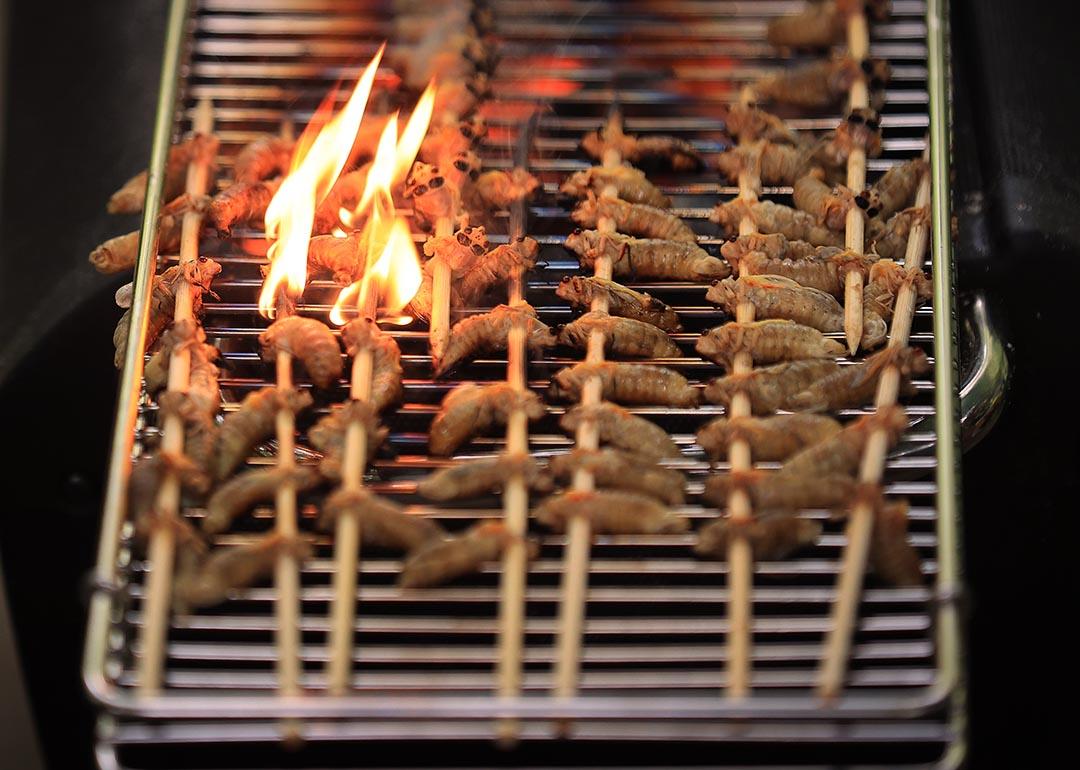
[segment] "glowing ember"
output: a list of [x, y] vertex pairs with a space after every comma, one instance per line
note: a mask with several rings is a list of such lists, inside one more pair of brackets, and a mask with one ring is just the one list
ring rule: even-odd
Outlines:
[[266, 237], [272, 242], [267, 254], [271, 258], [270, 269], [259, 298], [259, 312], [271, 319], [275, 313], [279, 290], [283, 287], [289, 297], [296, 298], [302, 293], [307, 277], [307, 252], [316, 208], [331, 189], [348, 160], [365, 111], [378, 66], [384, 52], [385, 44], [365, 69], [344, 108], [321, 127], [313, 139], [311, 127], [305, 131], [292, 162], [292, 168], [268, 206], [265, 217]]

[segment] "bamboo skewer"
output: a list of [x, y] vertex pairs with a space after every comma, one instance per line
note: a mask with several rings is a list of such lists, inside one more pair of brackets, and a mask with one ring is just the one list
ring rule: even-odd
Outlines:
[[[165, 642], [170, 604], [176, 541], [176, 527], [181, 493], [179, 477], [167, 469], [155, 504], [162, 517], [151, 533], [147, 557], [151, 568], [147, 581], [144, 603], [137, 676], [139, 694], [149, 696], [160, 692], [165, 656]], [[178, 263], [181, 267], [196, 261], [199, 255], [199, 238], [203, 216], [194, 210], [184, 213]], [[170, 357], [167, 387], [169, 391], [184, 392], [188, 388], [190, 373], [190, 348], [177, 344]], [[164, 420], [161, 453], [182, 453], [184, 446], [184, 425], [177, 414], [168, 414]], [[209, 165], [212, 158], [200, 158], [188, 166], [185, 192], [195, 196], [205, 194], [209, 185]], [[180, 280], [175, 291], [174, 323], [193, 319], [191, 286], [186, 280]], [[213, 131], [213, 105], [207, 99], [199, 102], [194, 115], [192, 128], [196, 133], [209, 134]]]
[[[868, 556], [874, 511], [868, 500], [859, 499], [853, 509], [846, 528], [847, 546], [844, 553], [822, 664], [819, 670], [818, 693], [823, 699], [832, 700], [839, 696], [845, 677], [858, 603]], [[917, 293], [911, 280], [902, 283], [897, 295], [889, 341], [889, 347], [902, 347], [908, 343]], [[864, 487], [881, 484], [888, 449], [886, 432], [880, 428], [871, 434], [866, 445], [860, 469], [860, 482]], [[906, 270], [921, 268], [929, 236], [929, 224], [918, 222], [911, 227], [904, 262]], [[900, 382], [899, 369], [889, 365], [882, 374], [878, 384], [875, 403], [877, 410], [896, 404]], [[931, 197], [931, 181], [928, 173], [924, 173], [916, 197], [915, 207], [928, 207]]]
[[[286, 696], [300, 695], [300, 672], [299, 649], [300, 638], [299, 607], [299, 565], [295, 553], [284, 547], [275, 564], [274, 576], [277, 595], [275, 606], [275, 639], [277, 650], [276, 666], [279, 692]], [[275, 496], [275, 531], [286, 542], [294, 541], [298, 535], [296, 490], [293, 481], [285, 481], [277, 488]], [[295, 417], [289, 409], [278, 409], [276, 416], [276, 435], [278, 443], [278, 467], [284, 470], [295, 468]], [[292, 356], [285, 352], [278, 352], [276, 359], [276, 383], [282, 393], [292, 388]]]
[[[749, 694], [751, 667], [750, 653], [752, 633], [751, 627], [753, 559], [749, 542], [739, 527], [734, 527], [727, 554], [729, 569], [729, 590], [727, 652], [727, 672], [728, 698], [739, 699]], [[748, 491], [734, 484], [727, 502], [732, 522], [747, 522], [754, 516]], [[745, 439], [736, 437], [729, 446], [729, 462], [732, 473], [751, 471], [753, 464], [749, 444]], [[741, 172], [738, 177], [739, 197], [749, 204], [755, 204], [760, 183], [760, 170], [756, 162], [754, 166]], [[746, 392], [738, 391], [732, 396], [728, 417], [745, 417], [751, 414], [751, 404]], [[747, 373], [754, 367], [750, 352], [740, 351], [734, 357], [732, 369], [735, 374]], [[736, 322], [752, 323], [756, 315], [753, 303], [743, 302], [736, 307]], [[745, 216], [739, 222], [739, 235], [747, 235], [758, 231], [752, 216]], [[754, 152], [753, 157], [759, 158], [760, 154]]]
[[[521, 691], [527, 561], [526, 537], [528, 524], [529, 495], [524, 475], [514, 472], [506, 481], [503, 491], [503, 512], [504, 524], [511, 538], [503, 556], [500, 580], [499, 637], [497, 660], [497, 689], [499, 697], [508, 698], [519, 696]], [[527, 364], [526, 329], [522, 323], [514, 323], [508, 335], [507, 383], [517, 392], [524, 393], [527, 388]], [[513, 456], [521, 456], [529, 452], [528, 417], [519, 407], [510, 413], [507, 424], [505, 452]], [[526, 233], [526, 201], [519, 200], [511, 207], [509, 233], [510, 242]], [[534, 119], [527, 123], [515, 149], [514, 165], [526, 169], [535, 123]], [[525, 296], [524, 270], [519, 268], [514, 271], [509, 285], [508, 296], [510, 305], [523, 301]], [[519, 723], [517, 719], [502, 719], [497, 726], [498, 741], [508, 745], [517, 742]]]
[[[359, 559], [361, 544], [360, 524], [356, 512], [350, 509], [342, 512], [337, 519], [335, 529], [335, 562], [333, 582], [334, 601], [332, 606], [327, 667], [327, 690], [330, 695], [345, 695], [350, 688]], [[342, 470], [342, 488], [349, 491], [360, 491], [363, 486], [363, 471], [367, 464], [367, 428], [361, 420], [352, 420], [347, 427]], [[350, 383], [350, 399], [367, 403], [372, 398], [373, 371], [373, 349], [367, 346], [357, 351], [353, 359]], [[371, 290], [361, 300], [360, 317], [376, 317], [377, 292]]]
[[[863, 333], [863, 275], [855, 270], [849, 270], [845, 275], [844, 330], [849, 353], [853, 356], [859, 349]], [[869, 32], [867, 18], [864, 11], [860, 10], [849, 17], [847, 29], [849, 54], [857, 60], [865, 59], [869, 52]], [[845, 224], [845, 245], [848, 250], [863, 253], [865, 233], [865, 214], [861, 209], [853, 208], [847, 212]], [[863, 147], [854, 147], [849, 155], [847, 173], [847, 186], [854, 194], [858, 194], [864, 189], [866, 182], [866, 153]], [[850, 90], [849, 109], [864, 108], [869, 105], [869, 93], [864, 75], [853, 82]]]
[[[558, 644], [555, 675], [555, 696], [568, 699], [577, 694], [580, 669], [590, 552], [591, 524], [587, 516], [575, 516], [569, 520], [566, 533], [566, 545], [560, 593], [562, 597], [558, 622]], [[576, 432], [576, 447], [594, 451], [600, 446], [596, 420], [585, 418]], [[583, 406], [596, 406], [602, 401], [602, 383], [599, 377], [592, 377], [582, 387], [581, 402]], [[602, 362], [604, 358], [604, 334], [593, 330], [588, 342], [586, 360], [590, 362]], [[592, 472], [580, 467], [574, 474], [572, 486], [575, 491], [593, 491], [595, 484]], [[610, 257], [602, 255], [595, 260], [594, 275], [610, 281], [613, 269]], [[622, 160], [618, 150], [609, 149], [603, 154], [602, 165], [608, 168], [618, 167]], [[615, 223], [608, 217], [600, 217], [596, 229], [602, 234], [616, 232]], [[607, 297], [602, 295], [592, 301], [590, 311], [608, 311]], [[602, 190], [601, 197], [618, 197], [617, 188], [609, 185]], [[569, 721], [561, 721], [557, 727], [560, 733], [569, 735], [571, 728]]]
[[[436, 362], [443, 357], [448, 343], [451, 326], [450, 313], [452, 274], [451, 266], [441, 258], [436, 260], [432, 280], [432, 306], [429, 327], [429, 343], [432, 360]], [[456, 218], [460, 204], [460, 190], [455, 190], [452, 195], [451, 212], [449, 216], [438, 217], [435, 224], [435, 236], [453, 236]], [[442, 123], [447, 124], [456, 122], [460, 117], [447, 111], [442, 117]]]

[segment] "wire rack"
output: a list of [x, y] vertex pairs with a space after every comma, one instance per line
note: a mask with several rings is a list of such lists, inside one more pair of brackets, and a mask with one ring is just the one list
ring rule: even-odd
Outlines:
[[[691, 535], [599, 537], [592, 549], [580, 695], [566, 702], [550, 697], [564, 538], [540, 531], [541, 551], [527, 574], [523, 696], [509, 701], [494, 699], [499, 566], [447, 587], [406, 591], [396, 587], [399, 558], [363, 555], [359, 580], [352, 696], [326, 697], [324, 676], [332, 568], [332, 542], [311, 527], [321, 493], [301, 498], [301, 527], [315, 536], [315, 557], [302, 565], [302, 699], [275, 696], [273, 588], [255, 588], [213, 609], [171, 619], [163, 694], [146, 699], [134, 693], [145, 566], [130, 549], [126, 525], [105, 533], [87, 655], [87, 684], [104, 707], [98, 757], [103, 765], [148, 766], [182, 760], [196, 766], [274, 764], [282, 751], [280, 717], [302, 716], [305, 745], [289, 761], [348, 766], [365, 762], [335, 749], [362, 740], [397, 746], [397, 761], [431, 766], [434, 748], [448, 741], [484, 762], [497, 716], [518, 715], [525, 747], [553, 737], [552, 718], [573, 716], [576, 740], [560, 758], [586, 760], [581, 746], [654, 742], [726, 742], [726, 763], [950, 765], [961, 750], [955, 639], [941, 632], [952, 620], [955, 547], [942, 548], [955, 526], [952, 504], [942, 505], [941, 479], [951, 476], [952, 416], [927, 378], [907, 407], [913, 425], [888, 460], [885, 493], [911, 502], [910, 537], [935, 588], [893, 589], [869, 580], [861, 604], [846, 695], [828, 708], [815, 701], [813, 687], [844, 542], [842, 526], [825, 511], [806, 511], [826, 526], [818, 545], [786, 561], [755, 564], [753, 600], [752, 697], [740, 703], [725, 702], [726, 564], [694, 559]], [[575, 152], [582, 133], [597, 126], [617, 99], [631, 132], [661, 131], [689, 139], [710, 162], [726, 145], [722, 114], [744, 83], [797, 60], [777, 54], [763, 39], [766, 20], [797, 9], [799, 2], [492, 1], [500, 58], [484, 113], [490, 130], [481, 151], [486, 168], [507, 168], [518, 131], [536, 105], [544, 105], [528, 166], [544, 183], [527, 216], [527, 231], [542, 244], [541, 264], [527, 276], [526, 298], [550, 326], [569, 321], [572, 312], [553, 290], [563, 276], [578, 272], [577, 261], [560, 244], [574, 226], [556, 188], [569, 172], [590, 164]], [[353, 78], [391, 29], [389, 3], [342, 0], [205, 0], [173, 14], [186, 21], [173, 132], [184, 133], [199, 99], [212, 99], [224, 172], [241, 146], [290, 118], [301, 126], [333, 84]], [[502, 514], [497, 498], [435, 508], [415, 494], [415, 482], [435, 467], [500, 452], [503, 437], [478, 438], [449, 460], [426, 455], [426, 430], [444, 394], [463, 380], [501, 380], [506, 360], [484, 357], [445, 380], [432, 380], [425, 327], [394, 329], [405, 367], [405, 405], [384, 417], [392, 433], [367, 478], [368, 486], [455, 531]], [[260, 231], [203, 239], [202, 252], [224, 266], [203, 321], [209, 341], [222, 350], [224, 413], [234, 410], [249, 391], [272, 384], [273, 370], [258, 358], [256, 337], [265, 325], [255, 306], [264, 260], [245, 251]], [[883, 114], [884, 153], [869, 163], [871, 180], [892, 165], [922, 152], [931, 120], [933, 45], [922, 0], [895, 0], [891, 21], [871, 26], [871, 54], [889, 59], [894, 73]], [[718, 374], [714, 365], [697, 357], [692, 346], [701, 331], [726, 320], [704, 297], [707, 285], [671, 282], [631, 283], [676, 308], [687, 330], [674, 337], [687, 357], [662, 361], [698, 383]], [[669, 431], [684, 454], [674, 465], [687, 473], [688, 504], [679, 511], [697, 523], [717, 515], [698, 499], [710, 464], [693, 440], [696, 429], [723, 409], [707, 405], [697, 409], [636, 408]], [[708, 173], [651, 176], [712, 254], [722, 241], [708, 215], [715, 203], [738, 192]], [[943, 369], [953, 366], [940, 295], [916, 313], [911, 340]], [[565, 405], [549, 403], [549, 416], [530, 427], [530, 451], [540, 457], [570, 449], [573, 441], [556, 426]], [[158, 437], [157, 405], [143, 394], [133, 419], [137, 452]], [[529, 386], [542, 394], [552, 373], [577, 359], [557, 350], [529, 363]], [[272, 527], [273, 507], [262, 507], [216, 544], [239, 544]], [[302, 431], [348, 393], [344, 382], [300, 420], [299, 460], [317, 462]], [[300, 312], [325, 319], [337, 287], [315, 280], [305, 293]], [[796, 128], [826, 130], [842, 117], [839, 112], [785, 114]], [[275, 445], [267, 441], [248, 462], [272, 464]], [[505, 240], [506, 216], [488, 222], [491, 241]], [[932, 266], [940, 272], [948, 243], [936, 238]], [[791, 188], [765, 188], [764, 197], [789, 203]]]

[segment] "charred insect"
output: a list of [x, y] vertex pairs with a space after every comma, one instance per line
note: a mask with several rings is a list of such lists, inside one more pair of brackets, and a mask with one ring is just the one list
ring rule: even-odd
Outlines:
[[233, 167], [233, 180], [238, 183], [252, 183], [284, 175], [288, 173], [295, 144], [294, 140], [275, 135], [264, 135], [246, 145], [236, 156]]
[[375, 412], [380, 412], [392, 405], [399, 403], [402, 399], [404, 391], [402, 382], [403, 372], [400, 349], [397, 343], [391, 335], [383, 331], [370, 319], [356, 318], [342, 329], [342, 340], [349, 356], [355, 358], [362, 349], [371, 349], [373, 353], [371, 396], [369, 400]]
[[641, 455], [610, 448], [595, 450], [574, 449], [570, 453], [553, 456], [550, 465], [553, 476], [571, 481], [578, 470], [587, 470], [592, 476], [596, 485], [601, 487], [619, 489], [653, 497], [669, 505], [681, 505], [684, 501], [684, 488], [685, 478], [680, 471], [659, 466], [652, 460]]
[[483, 208], [493, 210], [506, 210], [517, 202], [530, 200], [540, 187], [540, 181], [521, 167], [508, 170], [493, 170], [481, 173], [470, 188], [471, 193], [474, 197], [472, 208]]
[[318, 387], [327, 388], [341, 376], [343, 366], [340, 347], [332, 332], [325, 324], [315, 319], [296, 316], [286, 316], [276, 321], [259, 335], [259, 340], [264, 360], [273, 361], [279, 352], [288, 353], [301, 362], [313, 381]]
[[924, 579], [921, 568], [921, 560], [917, 552], [907, 539], [908, 513], [909, 508], [907, 502], [903, 500], [889, 503], [880, 498], [874, 510], [874, 522], [868, 558], [873, 572], [888, 584], [903, 587], [923, 585]]
[[830, 438], [842, 429], [836, 420], [826, 416], [810, 414], [786, 414], [767, 417], [719, 417], [706, 424], [697, 433], [697, 441], [711, 458], [718, 460], [725, 458], [733, 441], [739, 439], [747, 442], [755, 459], [762, 461], [772, 461], [783, 460], [805, 448]]
[[753, 86], [754, 93], [762, 99], [809, 108], [825, 108], [835, 104], [847, 96], [852, 84], [858, 79], [865, 79], [871, 92], [871, 106], [878, 110], [883, 106], [884, 97], [883, 90], [892, 75], [888, 63], [879, 59], [866, 59], [859, 61], [847, 56], [838, 56], [825, 61], [817, 61], [759, 79]]
[[[179, 418], [184, 428], [184, 452], [209, 479], [211, 475], [218, 435], [218, 427], [213, 417], [214, 411], [205, 409], [202, 402], [188, 393], [177, 391], [171, 391], [160, 394], [159, 402], [161, 413], [166, 416], [174, 416]], [[208, 485], [200, 491], [205, 492]]]
[[892, 167], [873, 185], [864, 192], [862, 196], [866, 203], [866, 212], [868, 217], [876, 217], [885, 220], [912, 204], [921, 178], [928, 170], [927, 163], [921, 159], [912, 159]]
[[446, 532], [435, 522], [421, 516], [408, 514], [398, 505], [365, 489], [352, 490], [338, 489], [325, 499], [317, 525], [321, 531], [331, 531], [337, 519], [344, 515], [355, 515], [359, 521], [361, 547], [370, 547], [399, 550], [410, 552], [431, 543], [440, 541]]
[[759, 253], [771, 260], [797, 260], [811, 258], [822, 259], [841, 252], [841, 248], [829, 246], [817, 246], [800, 240], [789, 240], [781, 233], [751, 233], [738, 236], [725, 242], [721, 247], [721, 255], [729, 261], [737, 273], [740, 269], [740, 262], [752, 253]]
[[[210, 135], [195, 134], [179, 144], [170, 148], [165, 168], [165, 176], [162, 192], [162, 200], [170, 201], [184, 193], [188, 165], [197, 161], [211, 162], [216, 155], [219, 143], [218, 138]], [[107, 206], [108, 214], [130, 214], [142, 211], [147, 189], [147, 171], [143, 170], [129, 180], [111, 196]], [[211, 179], [214, 172], [211, 167]]]
[[595, 405], [579, 405], [571, 408], [560, 418], [559, 425], [566, 433], [574, 434], [585, 420], [591, 420], [595, 422], [600, 441], [643, 456], [655, 459], [681, 457], [681, 451], [665, 430], [648, 419], [635, 415], [622, 407], [609, 402], [602, 402]]
[[697, 555], [706, 558], [726, 560], [731, 540], [736, 530], [740, 529], [750, 543], [755, 560], [768, 561], [785, 559], [797, 551], [815, 544], [820, 536], [822, 528], [819, 523], [787, 513], [775, 513], [758, 517], [744, 522], [728, 518], [717, 519], [699, 530], [694, 550]]
[[347, 286], [359, 280], [363, 275], [367, 257], [366, 249], [367, 243], [366, 235], [361, 231], [354, 231], [343, 238], [335, 235], [318, 235], [311, 238], [308, 245], [308, 267], [309, 275], [329, 274], [336, 283], [342, 286]]
[[823, 334], [815, 329], [785, 320], [767, 320], [748, 323], [731, 322], [709, 330], [700, 337], [695, 346], [698, 353], [730, 370], [735, 356], [740, 352], [749, 352], [755, 364], [765, 364], [802, 359], [819, 358], [836, 358], [844, 355], [845, 347], [839, 342], [825, 338]]
[[209, 220], [220, 234], [229, 234], [235, 226], [262, 221], [269, 203], [280, 187], [283, 177], [279, 177], [268, 180], [251, 182], [237, 182], [220, 192], [211, 199], [207, 211]]
[[245, 397], [238, 410], [227, 415], [221, 427], [219, 441], [213, 470], [215, 478], [223, 481], [247, 457], [253, 447], [273, 434], [277, 412], [284, 409], [295, 415], [311, 406], [312, 398], [309, 393], [297, 390], [268, 387], [250, 393]]
[[[405, 197], [412, 200], [416, 214], [429, 224], [441, 218], [457, 218], [457, 191], [461, 187], [448, 184], [449, 170], [445, 171], [439, 166], [418, 161], [414, 165], [405, 183], [404, 192]], [[464, 172], [467, 176], [468, 168], [466, 163]], [[455, 177], [463, 172], [457, 171]]]
[[370, 460], [385, 441], [389, 433], [388, 428], [380, 425], [373, 403], [356, 400], [351, 400], [343, 404], [331, 407], [330, 413], [322, 418], [309, 430], [308, 437], [314, 447], [324, 454], [319, 466], [319, 471], [325, 478], [335, 481], [340, 481], [348, 425], [354, 421], [359, 422], [364, 426], [367, 443], [366, 457]]
[[806, 173], [811, 159], [810, 148], [783, 143], [760, 140], [750, 144], [740, 144], [727, 150], [718, 156], [718, 169], [733, 183], [737, 183], [740, 174], [746, 171], [756, 170], [758, 182], [768, 185], [790, 185]]
[[762, 109], [755, 104], [741, 101], [730, 106], [725, 120], [727, 132], [741, 144], [746, 144], [759, 140], [798, 146], [803, 143], [801, 138], [780, 118]]
[[505, 382], [483, 386], [468, 382], [447, 394], [430, 428], [429, 447], [432, 453], [438, 455], [449, 455], [470, 438], [497, 424], [505, 424], [510, 414], [516, 409], [521, 408], [530, 420], [540, 419], [546, 411], [542, 403], [535, 393], [528, 391], [521, 393]]
[[709, 381], [704, 390], [704, 396], [707, 401], [729, 406], [734, 393], [742, 391], [750, 397], [752, 413], [760, 415], [772, 413], [780, 409], [787, 409], [791, 397], [821, 379], [837, 372], [841, 368], [833, 359], [809, 359], [784, 363], [755, 369], [747, 373], [732, 374]]
[[604, 297], [611, 315], [644, 322], [670, 333], [682, 331], [682, 327], [674, 310], [663, 302], [645, 293], [635, 291], [613, 281], [597, 277], [565, 276], [555, 290], [557, 296], [568, 301], [574, 308], [588, 308], [596, 298]]
[[695, 407], [699, 400], [698, 391], [678, 372], [663, 367], [640, 364], [602, 362], [598, 363], [582, 363], [562, 369], [553, 376], [548, 392], [555, 399], [578, 401], [586, 381], [593, 377], [600, 377], [603, 398], [626, 404], [651, 404], [684, 407]]
[[860, 406], [872, 401], [881, 375], [888, 366], [897, 366], [901, 375], [900, 393], [906, 396], [914, 395], [915, 391], [910, 381], [912, 376], [925, 373], [931, 368], [925, 354], [921, 349], [908, 347], [890, 347], [868, 357], [857, 364], [847, 367], [811, 385], [804, 390], [792, 396], [788, 403], [791, 409], [817, 411]]
[[611, 258], [613, 275], [620, 276], [698, 281], [722, 278], [730, 274], [730, 267], [722, 261], [710, 255], [695, 244], [657, 239], [638, 239], [616, 233], [602, 234], [595, 230], [576, 230], [565, 238], [565, 247], [578, 255], [582, 266], [591, 270], [600, 256]]
[[158, 514], [157, 501], [162, 483], [167, 472], [175, 474], [183, 488], [201, 494], [207, 489], [209, 481], [204, 472], [192, 459], [184, 455], [166, 452], [159, 452], [140, 458], [133, 464], [128, 486], [128, 518], [133, 523], [137, 538], [145, 540], [161, 520]]
[[284, 484], [292, 484], [297, 491], [304, 491], [312, 488], [320, 482], [319, 476], [313, 469], [304, 467], [288, 468], [271, 467], [248, 470], [237, 475], [217, 488], [207, 503], [207, 513], [202, 522], [202, 529], [210, 535], [227, 531], [236, 518], [258, 503], [272, 499], [276, 491]]
[[598, 196], [609, 186], [614, 187], [619, 198], [630, 203], [642, 204], [657, 208], [670, 208], [671, 200], [651, 183], [642, 171], [631, 166], [623, 164], [618, 166], [595, 166], [575, 172], [560, 186], [560, 193], [577, 198], [587, 198], [590, 192]]
[[613, 198], [597, 197], [590, 192], [585, 200], [581, 200], [571, 215], [574, 222], [583, 228], [595, 228], [601, 218], [607, 217], [613, 221], [617, 230], [623, 233], [650, 238], [696, 244], [697, 238], [693, 231], [683, 220], [663, 209]]
[[880, 118], [877, 112], [869, 108], [854, 108], [840, 123], [837, 128], [816, 145], [812, 153], [814, 161], [831, 171], [839, 171], [845, 168], [852, 151], [857, 148], [862, 149], [868, 157], [878, 157], [882, 151], [882, 139]]
[[[88, 257], [90, 262], [100, 273], [111, 274], [132, 270], [136, 263], [139, 249], [140, 231], [134, 231], [129, 233], [109, 239], [95, 248]], [[158, 253], [167, 253], [179, 247], [184, 214], [190, 211], [199, 212], [206, 209], [209, 199], [204, 196], [194, 196], [183, 194], [162, 208], [158, 216]]]
[[603, 334], [605, 351], [611, 355], [651, 358], [674, 358], [682, 356], [682, 352], [670, 337], [660, 329], [647, 323], [625, 318], [621, 318], [597, 311], [591, 311], [562, 328], [558, 338], [559, 344], [583, 350], [587, 349], [590, 337], [595, 331]]
[[816, 246], [829, 246], [842, 247], [844, 243], [844, 233], [831, 230], [808, 213], [769, 201], [747, 202], [739, 197], [725, 203], [718, 204], [709, 218], [718, 224], [730, 235], [738, 234], [740, 220], [746, 217], [753, 221], [756, 228], [762, 233], [780, 233], [790, 240], [802, 240]]
[[618, 152], [621, 158], [634, 165], [662, 164], [676, 171], [696, 171], [704, 165], [702, 158], [689, 142], [674, 137], [659, 135], [636, 137], [624, 133], [621, 114], [615, 112], [606, 124], [596, 131], [586, 134], [581, 141], [581, 149], [593, 159], [602, 161], [606, 152], [610, 150]]
[[529, 454], [511, 455], [504, 454], [494, 458], [463, 462], [434, 472], [418, 483], [417, 491], [426, 498], [438, 501], [449, 501], [485, 495], [502, 489], [508, 479], [515, 474], [520, 474], [530, 489], [541, 491], [551, 491], [551, 480]]
[[535, 310], [525, 302], [514, 305], [499, 305], [490, 312], [463, 319], [453, 326], [445, 353], [438, 362], [435, 371], [435, 376], [440, 377], [452, 370], [463, 361], [480, 352], [506, 350], [510, 331], [514, 324], [520, 324], [525, 330], [528, 349], [535, 352], [554, 347], [556, 340], [555, 333], [537, 318]]
[[754, 470], [736, 473], [712, 475], [706, 480], [704, 498], [718, 507], [725, 507], [733, 489], [742, 488], [748, 494], [755, 509], [762, 510], [778, 509], [789, 510], [805, 508], [832, 508], [846, 505], [855, 493], [855, 481], [846, 475], [802, 475], [786, 472]]
[[[358, 169], [342, 174], [316, 209], [312, 229], [313, 234], [324, 235], [332, 233], [334, 229], [342, 227], [340, 212], [342, 208], [351, 211], [355, 210], [362, 197], [371, 165], [369, 162]], [[366, 220], [366, 214], [351, 223], [353, 228], [360, 229]], [[309, 248], [309, 259], [312, 259]], [[332, 270], [329, 266], [323, 266]]]
[[654, 498], [631, 492], [615, 490], [602, 490], [590, 492], [571, 491], [549, 497], [533, 510], [533, 516], [542, 524], [557, 531], [565, 531], [569, 520], [576, 516], [584, 516], [589, 519], [593, 532], [597, 534], [657, 534], [685, 532], [690, 525], [686, 519], [673, 513]]
[[[399, 582], [403, 588], [415, 588], [436, 586], [468, 574], [478, 572], [486, 563], [497, 560], [508, 546], [520, 540], [499, 523], [485, 522], [475, 526], [462, 535], [431, 544], [414, 552], [404, 563]], [[536, 553], [535, 544], [527, 543], [527, 551], [531, 556]]]
[[840, 431], [815, 444], [810, 445], [787, 459], [782, 468], [782, 472], [804, 477], [843, 474], [853, 476], [857, 473], [867, 440], [873, 431], [880, 428], [886, 431], [889, 446], [894, 446], [909, 425], [904, 408], [894, 405], [851, 422]]

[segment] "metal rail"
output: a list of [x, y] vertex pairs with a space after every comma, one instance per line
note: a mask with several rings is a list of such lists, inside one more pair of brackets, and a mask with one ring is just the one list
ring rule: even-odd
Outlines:
[[[755, 564], [752, 697], [732, 705], [722, 700], [727, 565], [693, 559], [690, 536], [604, 536], [593, 545], [578, 697], [550, 698], [564, 536], [543, 534], [540, 558], [528, 566], [521, 698], [494, 699], [499, 569], [495, 565], [473, 580], [425, 591], [401, 591], [394, 583], [400, 560], [364, 556], [354, 643], [363, 650], [350, 697], [322, 696], [333, 545], [322, 535], [301, 574], [303, 687], [321, 697], [284, 698], [274, 692], [273, 589], [259, 587], [210, 611], [172, 619], [162, 695], [137, 697], [134, 676], [145, 572], [121, 528], [122, 494], [109, 497], [84, 669], [90, 694], [112, 715], [102, 736], [104, 751], [248, 740], [270, 751], [280, 737], [274, 718], [304, 717], [304, 737], [312, 743], [384, 739], [489, 740], [498, 717], [518, 718], [523, 741], [551, 737], [551, 720], [574, 718], [577, 740], [793, 741], [813, 745], [837, 740], [871, 763], [885, 741], [924, 747], [923, 765], [960, 744], [946, 706], [956, 687], [955, 607], [957, 558], [951, 379], [951, 281], [944, 202], [946, 154], [942, 44], [938, 2], [895, 0], [893, 21], [872, 27], [871, 54], [889, 57], [896, 71], [884, 117], [885, 153], [869, 165], [870, 177], [922, 150], [929, 125], [935, 178], [935, 303], [916, 314], [911, 339], [941, 364], [908, 408], [915, 424], [886, 464], [886, 493], [911, 499], [911, 537], [935, 586], [894, 590], [869, 583], [861, 604], [847, 692], [835, 705], [822, 709], [812, 690], [844, 539], [825, 511], [808, 512], [827, 526], [819, 545], [790, 561]], [[566, 173], [590, 163], [574, 154], [578, 137], [601, 122], [613, 97], [611, 75], [618, 57], [618, 94], [629, 131], [664, 131], [690, 139], [710, 161], [726, 146], [722, 111], [748, 79], [791, 62], [762, 43], [766, 19], [798, 8], [799, 2], [587, 2], [556, 0], [538, 3], [492, 2], [502, 53], [487, 114], [490, 132], [482, 151], [487, 167], [508, 167], [522, 109], [544, 99], [554, 108], [540, 119], [529, 163], [546, 190], [528, 213], [530, 234], [541, 242], [543, 265], [527, 276], [525, 296], [549, 325], [572, 317], [553, 288], [578, 265], [559, 245], [573, 225], [553, 192]], [[389, 28], [385, 3], [293, 0], [203, 0], [192, 17], [189, 67], [166, 66], [158, 122], [167, 125], [174, 115], [170, 88], [184, 87], [178, 129], [186, 128], [197, 99], [214, 98], [225, 170], [240, 147], [257, 134], [274, 131], [286, 115], [301, 124], [331, 85], [372, 52]], [[503, 450], [503, 436], [477, 439], [450, 461], [426, 456], [426, 430], [441, 398], [458, 380], [432, 381], [423, 327], [393, 331], [404, 355], [406, 405], [388, 416], [391, 449], [376, 458], [370, 487], [455, 530], [502, 513], [497, 498], [438, 508], [414, 497], [416, 480], [435, 467]], [[204, 240], [203, 251], [225, 267], [203, 320], [209, 339], [223, 351], [225, 412], [274, 376], [257, 356], [255, 338], [263, 325], [254, 308], [262, 259], [243, 253], [242, 239], [262, 236], [250, 230], [230, 241]], [[662, 361], [700, 383], [716, 372], [692, 351], [698, 333], [722, 320], [699, 284], [631, 282], [675, 307], [688, 331], [674, 337], [688, 357]], [[699, 409], [635, 408], [668, 430], [682, 449], [689, 502], [680, 512], [699, 523], [713, 516], [697, 500], [708, 465], [692, 434], [721, 408]], [[655, 177], [712, 254], [721, 241], [706, 216], [717, 199], [737, 191], [706, 174]], [[112, 474], [126, 478], [127, 448], [158, 437], [157, 407], [137, 393], [141, 362], [132, 360], [125, 375]], [[556, 429], [561, 405], [552, 405], [550, 417], [530, 427], [529, 450], [540, 457], [569, 449], [573, 440]], [[573, 357], [559, 352], [529, 362], [529, 387], [539, 391]], [[272, 508], [264, 507], [217, 542], [235, 545], [272, 525]], [[506, 358], [492, 356], [465, 368], [460, 379], [499, 380], [506, 372]], [[326, 313], [337, 289], [317, 280], [306, 292], [301, 312]], [[819, 131], [836, 125], [836, 114], [793, 115], [793, 126]], [[300, 527], [309, 530], [319, 495], [300, 498]], [[269, 441], [251, 462], [272, 464], [276, 445]], [[318, 459], [300, 436], [298, 462]], [[765, 188], [762, 196], [783, 201], [790, 188]], [[183, 27], [184, 3], [175, 3], [173, 33]], [[153, 159], [161, 164], [167, 133], [161, 131]], [[505, 233], [506, 218], [497, 218], [488, 232]], [[149, 280], [145, 254], [139, 276]]]

